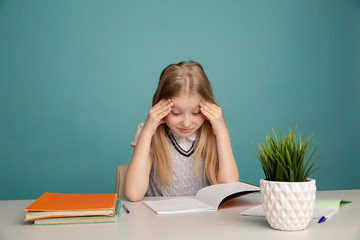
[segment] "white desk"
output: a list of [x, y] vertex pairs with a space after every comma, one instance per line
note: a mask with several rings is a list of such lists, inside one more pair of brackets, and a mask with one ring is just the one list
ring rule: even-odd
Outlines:
[[217, 212], [207, 212], [164, 215], [156, 215], [141, 202], [134, 203], [123, 201], [132, 213], [128, 214], [121, 210], [119, 223], [43, 226], [33, 226], [29, 223], [23, 221], [25, 208], [33, 202], [33, 200], [22, 200], [0, 201], [0, 240], [14, 240], [18, 239], [29, 240], [84, 239], [89, 240], [128, 239], [214, 239], [218, 240], [231, 239], [255, 239], [298, 240], [316, 240], [323, 239], [360, 240], [360, 190], [345, 190], [341, 191], [318, 191], [316, 197], [326, 199], [345, 199], [353, 202], [343, 206], [338, 214], [334, 215], [324, 223], [320, 224], [312, 221], [306, 230], [295, 232], [285, 232], [271, 229], [264, 217], [257, 217], [241, 216], [240, 212], [260, 203], [260, 195], [255, 193], [237, 198], [225, 204]]

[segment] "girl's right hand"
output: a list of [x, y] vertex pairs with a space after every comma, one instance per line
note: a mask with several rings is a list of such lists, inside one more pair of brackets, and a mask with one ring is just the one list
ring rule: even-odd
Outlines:
[[144, 126], [143, 131], [148, 131], [151, 135], [152, 137], [158, 127], [158, 126], [164, 123], [166, 123], [165, 122], [164, 118], [169, 114], [173, 105], [173, 103], [171, 99], [166, 100], [162, 99], [155, 105], [150, 109], [145, 123]]

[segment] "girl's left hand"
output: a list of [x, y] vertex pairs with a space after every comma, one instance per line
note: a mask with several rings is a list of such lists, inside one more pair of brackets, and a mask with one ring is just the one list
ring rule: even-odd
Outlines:
[[223, 115], [222, 108], [215, 104], [206, 101], [202, 99], [201, 99], [199, 103], [200, 109], [202, 113], [210, 122], [212, 126], [215, 136], [219, 136], [222, 134], [226, 134], [227, 132], [227, 128], [224, 119]]

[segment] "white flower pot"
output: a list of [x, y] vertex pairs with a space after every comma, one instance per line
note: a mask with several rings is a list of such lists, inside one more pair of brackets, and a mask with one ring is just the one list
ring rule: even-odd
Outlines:
[[316, 187], [314, 179], [309, 179], [305, 182], [283, 182], [269, 181], [261, 178], [260, 183], [260, 187], [262, 203], [266, 218], [272, 228], [280, 230], [291, 231], [303, 230], [308, 226], [312, 217], [316, 196]]

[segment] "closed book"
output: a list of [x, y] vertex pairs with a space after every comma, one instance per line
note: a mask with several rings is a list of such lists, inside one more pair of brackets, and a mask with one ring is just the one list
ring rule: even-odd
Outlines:
[[121, 204], [120, 200], [117, 200], [116, 208], [115, 210], [115, 214], [111, 216], [91, 216], [71, 217], [52, 218], [40, 219], [35, 219], [33, 225], [53, 225], [74, 224], [81, 224], [102, 223], [114, 223], [118, 222], [119, 217], [119, 213]]
[[25, 221], [46, 218], [62, 217], [79, 216], [111, 216], [115, 214], [115, 210], [117, 199], [117, 193], [105, 194], [74, 194], [54, 193], [46, 192], [40, 197], [36, 200], [30, 206], [25, 209], [26, 213]]

